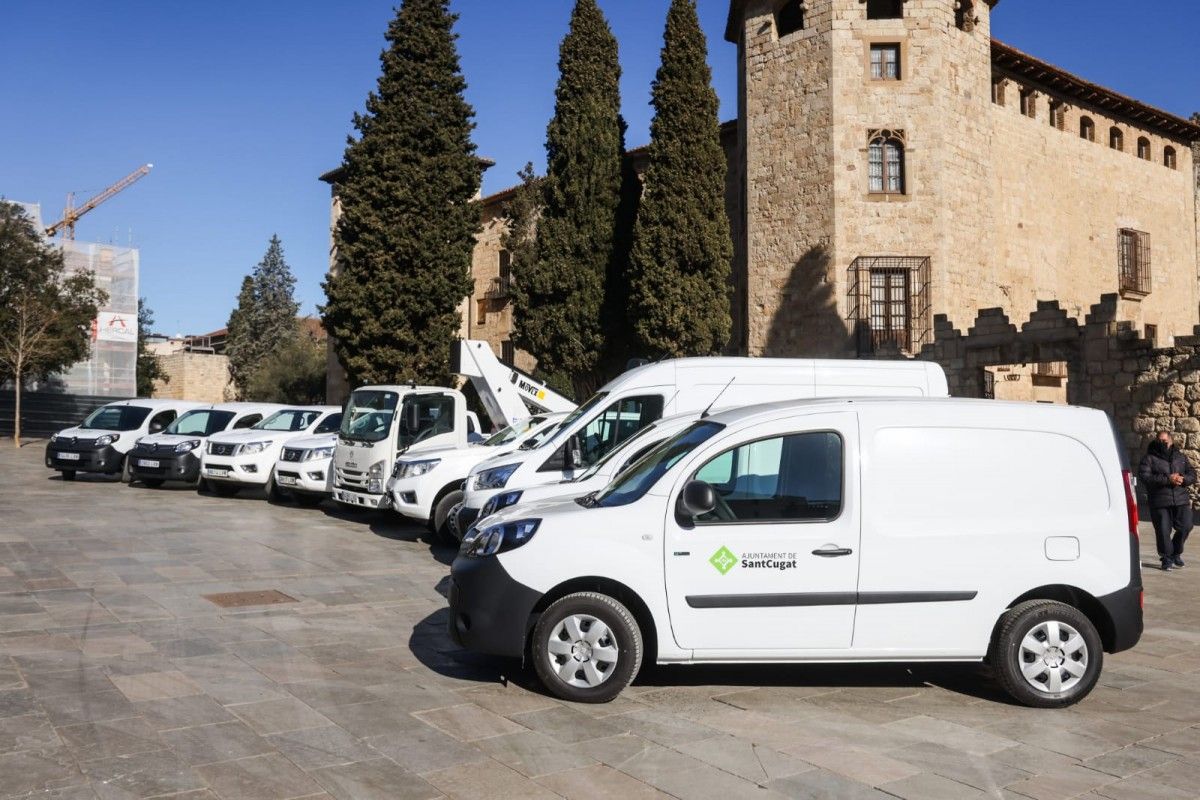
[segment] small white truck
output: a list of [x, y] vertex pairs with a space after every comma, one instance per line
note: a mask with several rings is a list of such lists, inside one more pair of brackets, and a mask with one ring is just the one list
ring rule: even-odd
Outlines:
[[303, 506], [316, 506], [333, 492], [333, 456], [339, 435], [335, 432], [294, 439], [287, 442], [282, 448], [275, 466], [276, 492]]
[[275, 465], [285, 444], [300, 437], [337, 432], [340, 426], [342, 414], [338, 406], [298, 406], [283, 408], [249, 428], [215, 434], [207, 440], [201, 459], [200, 489], [208, 489], [221, 496], [234, 496], [243, 488], [263, 488], [271, 500], [277, 496]]

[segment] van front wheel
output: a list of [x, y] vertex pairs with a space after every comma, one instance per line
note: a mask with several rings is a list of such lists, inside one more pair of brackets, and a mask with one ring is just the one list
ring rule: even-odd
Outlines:
[[541, 616], [533, 632], [532, 654], [536, 671], [544, 686], [554, 695], [572, 702], [602, 703], [612, 701], [633, 680], [640, 668], [643, 654], [641, 631], [629, 610], [615, 599], [599, 593], [579, 592], [556, 600]]
[[1017, 701], [1030, 707], [1053, 708], [1072, 705], [1090, 693], [1098, 680], [1103, 660], [1102, 644], [1094, 625], [1081, 611], [1063, 603], [1047, 600], [1033, 600], [1014, 606], [1001, 619], [989, 655], [989, 659], [1002, 686]]

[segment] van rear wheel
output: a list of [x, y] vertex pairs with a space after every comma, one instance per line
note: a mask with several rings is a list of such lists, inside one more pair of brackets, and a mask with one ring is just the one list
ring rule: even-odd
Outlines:
[[1097, 681], [1102, 667], [1103, 650], [1099, 635], [1090, 620], [1080, 610], [1060, 602], [1047, 600], [1033, 600], [1014, 606], [1001, 619], [988, 657], [1001, 685], [1016, 700], [1030, 707], [1054, 708], [1072, 705], [1090, 693]]
[[533, 632], [532, 654], [536, 671], [544, 686], [554, 695], [572, 702], [602, 703], [612, 701], [633, 680], [640, 668], [643, 654], [641, 631], [629, 610], [615, 599], [599, 593], [579, 592], [556, 600], [541, 616]]

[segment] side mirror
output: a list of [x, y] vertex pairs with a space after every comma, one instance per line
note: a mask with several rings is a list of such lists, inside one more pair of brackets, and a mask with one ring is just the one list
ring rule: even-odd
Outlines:
[[716, 509], [716, 492], [712, 485], [706, 482], [698, 480], [691, 480], [684, 487], [677, 504], [677, 511], [681, 517], [691, 520], [711, 512]]
[[580, 438], [577, 434], [568, 438], [563, 446], [564, 450], [564, 469], [573, 470], [582, 465], [582, 451]]
[[148, 432], [151, 434], [159, 433], [167, 427], [162, 423], [157, 421], [153, 422], [149, 425]]

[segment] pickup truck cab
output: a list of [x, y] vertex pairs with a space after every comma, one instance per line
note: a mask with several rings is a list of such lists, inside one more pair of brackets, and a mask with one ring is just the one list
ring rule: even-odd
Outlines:
[[338, 433], [328, 433], [289, 440], [282, 448], [275, 466], [276, 491], [283, 497], [289, 497], [301, 506], [316, 506], [325, 498], [331, 496], [333, 488], [333, 456], [338, 440]]
[[492, 516], [463, 544], [451, 570], [449, 633], [463, 646], [486, 653], [530, 658], [541, 681], [554, 694], [573, 701], [602, 702], [613, 699], [633, 679], [646, 652], [660, 664], [912, 661], [988, 662], [1002, 687], [1021, 703], [1037, 707], [1065, 707], [1088, 695], [1100, 675], [1104, 655], [1134, 647], [1143, 628], [1136, 504], [1130, 474], [1107, 415], [1094, 409], [988, 400], [841, 399], [796, 401], [751, 406], [702, 418], [662, 443], [596, 495], [513, 506]]
[[140, 437], [129, 454], [130, 483], [138, 481], [151, 488], [157, 488], [167, 481], [197, 483], [200, 476], [201, 449], [208, 437], [222, 431], [249, 428], [282, 407], [277, 404], [233, 402], [203, 405], [183, 413], [162, 432]]
[[433, 386], [401, 385], [380, 385], [355, 388], [346, 404], [333, 461], [334, 473], [333, 498], [341, 504], [357, 508], [385, 509], [391, 504], [385, 485], [393, 464], [400, 453], [448, 447], [466, 448], [472, 431], [478, 431], [478, 423], [469, 421], [465, 397], [457, 390]]
[[208, 437], [201, 460], [201, 488], [207, 487], [220, 496], [233, 496], [244, 488], [258, 487], [265, 489], [269, 497], [274, 497], [277, 482], [274, 469], [284, 445], [292, 440], [310, 435], [335, 433], [340, 427], [342, 414], [339, 406], [299, 406], [282, 408], [248, 428], [218, 433]]
[[91, 412], [79, 425], [62, 430], [51, 436], [46, 448], [45, 465], [61, 473], [63, 480], [74, 480], [78, 472], [91, 472], [121, 476], [122, 481], [129, 481], [127, 456], [137, 439], [145, 435], [161, 432], [181, 414], [204, 404], [189, 401], [162, 399], [140, 398], [109, 403]]
[[541, 446], [483, 462], [473, 469], [466, 482], [464, 499], [457, 513], [456, 528], [466, 532], [490, 497], [501, 492], [573, 479], [640, 429], [665, 416], [693, 411], [698, 412], [776, 400], [837, 396], [884, 396], [943, 397], [948, 395], [946, 377], [940, 366], [929, 362], [718, 357], [665, 360], [631, 369], [606, 384], [587, 402], [573, 411]]
[[391, 499], [391, 507], [405, 517], [428, 526], [431, 532], [444, 539], [451, 538], [450, 511], [463, 500], [462, 483], [474, 465], [493, 456], [518, 450], [528, 444], [533, 446], [552, 431], [555, 425], [567, 415], [563, 413], [535, 414], [503, 428], [482, 442], [463, 448], [447, 447], [401, 455], [396, 461], [386, 487]]

